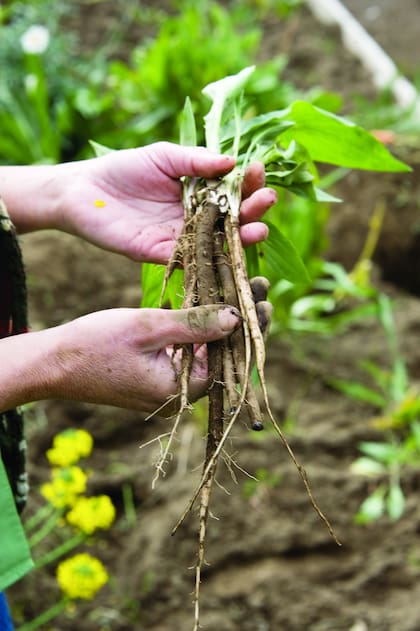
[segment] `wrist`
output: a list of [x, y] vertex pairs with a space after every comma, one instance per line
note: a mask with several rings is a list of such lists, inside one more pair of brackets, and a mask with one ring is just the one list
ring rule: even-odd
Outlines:
[[26, 166], [0, 166], [0, 195], [3, 199], [13, 222], [18, 232], [23, 233], [38, 230], [59, 228], [62, 221], [61, 217], [62, 209], [63, 183], [66, 175], [64, 169], [67, 165], [30, 165]]
[[56, 398], [57, 387], [61, 379], [61, 371], [59, 359], [61, 346], [60, 337], [57, 333], [58, 327], [42, 331], [26, 333], [5, 338], [0, 341], [0, 411], [5, 410], [34, 401], [52, 398]]

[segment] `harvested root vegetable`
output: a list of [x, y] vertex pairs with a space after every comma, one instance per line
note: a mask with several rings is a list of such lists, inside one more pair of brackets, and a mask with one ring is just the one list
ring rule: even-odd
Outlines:
[[[174, 258], [184, 269], [184, 307], [225, 303], [239, 309], [243, 324], [228, 339], [207, 343], [209, 377], [207, 443], [203, 472], [200, 484], [173, 532], [178, 529], [200, 494], [199, 529], [199, 547], [196, 565], [195, 594], [195, 630], [199, 628], [199, 600], [201, 569], [204, 559], [204, 546], [211, 493], [219, 457], [234, 423], [245, 416], [252, 430], [261, 431], [264, 426], [264, 416], [271, 421], [297, 466], [309, 493], [313, 505], [336, 540], [331, 526], [316, 504], [309, 487], [305, 472], [296, 459], [284, 435], [272, 415], [269, 404], [264, 374], [265, 350], [264, 333], [267, 329], [272, 307], [267, 302], [268, 281], [262, 277], [249, 280], [239, 232], [239, 219], [229, 205], [229, 194], [225, 177], [218, 180], [194, 180], [188, 183], [188, 190], [184, 198], [185, 212], [184, 230], [179, 239]], [[191, 345], [182, 345], [181, 371], [178, 376], [180, 392], [180, 405], [169, 441], [158, 465], [158, 470], [162, 470], [183, 412], [189, 407], [188, 384], [193, 353]], [[262, 411], [258, 394], [251, 378], [251, 369], [256, 363], [263, 405]], [[235, 196], [239, 196], [239, 179]]]
[[[291, 104], [288, 108], [252, 117], [245, 109], [244, 87], [253, 71], [253, 66], [207, 86], [202, 92], [213, 101], [205, 120], [206, 147], [217, 153], [224, 152], [236, 157], [237, 165], [232, 172], [220, 179], [208, 180], [185, 178], [183, 183], [184, 227], [173, 256], [167, 267], [161, 296], [167, 296], [173, 273], [180, 266], [183, 270], [183, 308], [223, 303], [239, 310], [242, 320], [241, 326], [228, 339], [209, 343], [207, 347], [209, 374], [207, 444], [201, 480], [186, 509], [173, 530], [175, 532], [200, 496], [199, 525], [199, 546], [196, 565], [194, 631], [199, 628], [199, 602], [201, 570], [204, 559], [204, 547], [211, 492], [219, 459], [232, 428], [239, 418], [245, 418], [250, 428], [260, 432], [266, 422], [271, 422], [301, 476], [312, 505], [336, 542], [339, 543], [329, 522], [318, 506], [312, 494], [305, 471], [296, 458], [270, 408], [264, 374], [265, 352], [264, 334], [270, 319], [271, 307], [266, 301], [268, 282], [263, 276], [249, 280], [244, 252], [239, 233], [239, 213], [241, 201], [241, 186], [245, 171], [251, 161], [257, 160], [265, 164], [267, 184], [315, 201], [339, 201], [317, 187], [315, 160], [343, 167], [388, 171], [406, 171], [407, 167], [395, 158], [371, 134], [351, 123], [302, 101]], [[267, 265], [273, 273], [276, 283], [280, 280], [307, 285], [311, 282], [305, 267], [295, 247], [282, 233], [278, 225], [270, 223], [270, 239], [265, 248]], [[170, 437], [157, 465], [156, 479], [163, 470], [184, 411], [189, 408], [188, 386], [193, 356], [192, 345], [184, 345], [181, 349], [181, 367], [177, 376], [179, 385], [179, 405]], [[181, 142], [186, 145], [197, 145], [195, 122], [191, 104], [188, 99], [181, 118]], [[257, 387], [250, 377], [254, 365], [258, 376]], [[145, 275], [143, 279], [144, 295], [149, 294]]]

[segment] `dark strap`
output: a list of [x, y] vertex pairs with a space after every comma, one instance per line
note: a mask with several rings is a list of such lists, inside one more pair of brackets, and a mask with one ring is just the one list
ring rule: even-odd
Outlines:
[[[27, 331], [28, 324], [27, 317], [27, 299], [25, 275], [21, 252], [14, 227], [9, 218], [3, 203], [0, 198], [0, 337], [5, 337]], [[0, 413], [0, 451], [14, 496], [18, 510], [22, 510], [26, 501], [28, 489], [25, 461], [26, 445], [24, 437], [24, 421], [22, 409], [13, 409]]]

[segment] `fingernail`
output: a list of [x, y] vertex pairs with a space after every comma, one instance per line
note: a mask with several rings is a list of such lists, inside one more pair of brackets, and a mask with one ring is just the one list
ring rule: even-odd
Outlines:
[[223, 307], [218, 312], [218, 317], [221, 328], [224, 332], [232, 331], [239, 327], [241, 323], [242, 319], [240, 313], [237, 308], [231, 307]]

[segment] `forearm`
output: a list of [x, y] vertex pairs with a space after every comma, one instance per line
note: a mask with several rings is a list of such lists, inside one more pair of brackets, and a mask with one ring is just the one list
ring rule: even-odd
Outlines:
[[53, 395], [58, 375], [56, 358], [59, 353], [59, 341], [55, 333], [55, 329], [50, 329], [43, 331], [26, 333], [5, 338], [0, 340], [0, 412], [33, 401], [49, 398]]
[[0, 195], [3, 199], [11, 218], [19, 233], [29, 232], [42, 229], [55, 228], [59, 227], [62, 201], [62, 179], [67, 165], [33, 165], [29, 166], [0, 166]]

